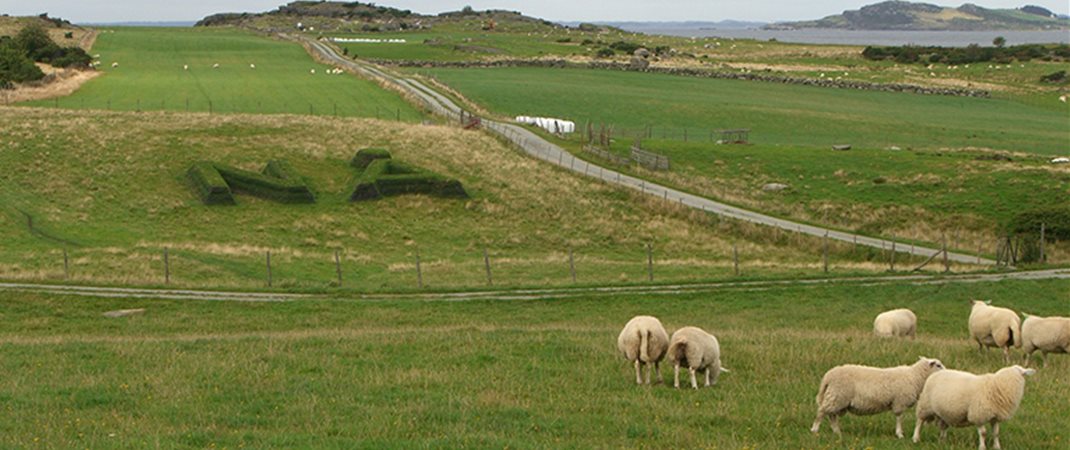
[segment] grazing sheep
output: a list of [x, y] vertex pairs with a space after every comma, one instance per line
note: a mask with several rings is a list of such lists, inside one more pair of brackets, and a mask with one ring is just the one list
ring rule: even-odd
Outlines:
[[189, 68], [188, 64], [184, 64], [186, 65], [183, 65], [183, 70], [187, 70], [187, 72]]
[[256, 68], [255, 64], [251, 64], [253, 63], [249, 64], [250, 69], [256, 69]]
[[916, 332], [916, 325], [917, 319], [915, 314], [911, 310], [903, 308], [887, 311], [880, 314], [874, 319], [874, 334], [881, 337], [899, 337], [908, 336], [914, 339]]
[[972, 302], [972, 308], [968, 323], [971, 336], [979, 345], [979, 350], [983, 350], [986, 346], [1003, 348], [1005, 362], [1010, 363], [1009, 347], [1013, 346], [1019, 348], [1022, 344], [1020, 318], [1016, 313], [1009, 309], [990, 306], [989, 303], [976, 300]]
[[1036, 350], [1041, 350], [1044, 367], [1047, 367], [1047, 353], [1070, 353], [1070, 318], [1064, 317], [1039, 317], [1023, 313], [1026, 317], [1021, 326], [1021, 339], [1023, 344], [1024, 360], [1024, 365], [1028, 367], [1031, 356]]
[[1068, 99], [1068, 96], [1066, 95], [1061, 95], [1059, 98], [1060, 101], [1064, 103], [1067, 103]]
[[1010, 419], [1018, 408], [1024, 392], [1025, 380], [1024, 376], [1033, 375], [1036, 371], [1015, 365], [1001, 369], [993, 374], [977, 375], [963, 371], [949, 370], [935, 374], [928, 379], [919, 398], [916, 410], [917, 419], [913, 439], [914, 444], [920, 441], [920, 429], [924, 423], [935, 419], [941, 431], [941, 440], [945, 440], [948, 427], [963, 427], [972, 425], [977, 427], [979, 439], [979, 450], [985, 450], [986, 423], [992, 423], [993, 449], [1000, 449], [999, 434], [1000, 423]]
[[627, 323], [618, 337], [618, 349], [628, 361], [634, 362], [637, 384], [642, 384], [641, 373], [641, 365], [647, 365], [646, 384], [650, 384], [650, 364], [653, 363], [653, 369], [657, 374], [657, 381], [662, 381], [660, 370], [660, 362], [664, 357], [669, 344], [669, 337], [661, 323], [657, 318], [650, 316], [636, 316]]
[[316, 70], [315, 69], [311, 69], [310, 72], [310, 74], [315, 74], [316, 72]]
[[716, 384], [720, 372], [728, 370], [721, 367], [719, 343], [714, 336], [697, 327], [683, 327], [672, 334], [668, 351], [668, 359], [674, 363], [674, 387], [679, 388], [679, 373], [681, 365], [686, 365], [689, 369], [692, 388], [697, 389], [696, 372], [700, 370], [705, 372], [705, 387]]
[[119, 63], [117, 62], [113, 62], [111, 66], [112, 68], [116, 68], [119, 67]]
[[890, 368], [879, 368], [857, 365], [843, 365], [832, 368], [823, 377], [816, 400], [818, 407], [816, 417], [811, 429], [811, 433], [818, 433], [822, 420], [827, 416], [831, 427], [836, 434], [841, 434], [838, 421], [839, 417], [847, 412], [859, 415], [870, 415], [890, 410], [896, 415], [896, 436], [902, 439], [902, 413], [915, 404], [928, 378], [935, 373], [945, 368], [940, 360], [921, 357], [912, 366], [901, 366]]
[[220, 64], [216, 63], [214, 63], [212, 67], [214, 69], [218, 69], [220, 66]]

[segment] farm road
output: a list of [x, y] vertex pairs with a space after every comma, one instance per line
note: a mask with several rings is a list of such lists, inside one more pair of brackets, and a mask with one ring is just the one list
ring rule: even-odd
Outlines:
[[614, 295], [667, 295], [709, 292], [725, 289], [744, 290], [764, 290], [788, 287], [812, 287], [832, 285], [876, 286], [898, 284], [926, 285], [995, 282], [1006, 280], [1033, 280], [1070, 279], [1070, 269], [1052, 269], [1037, 271], [941, 275], [923, 274], [792, 280], [732, 281], [706, 283], [639, 286], [571, 287], [536, 289], [424, 293], [370, 294], [351, 294], [333, 295], [193, 290], [150, 289], [19, 283], [0, 283], [0, 292], [22, 292], [112, 298], [253, 302], [279, 302], [309, 300], [376, 301], [412, 300], [427, 301], [520, 300], [552, 299]]
[[[528, 129], [514, 124], [482, 118], [482, 126], [513, 143], [529, 155], [570, 171], [599, 179], [604, 182], [643, 192], [681, 205], [726, 217], [819, 237], [826, 236], [831, 239], [882, 249], [892, 249], [894, 244], [897, 251], [932, 258], [943, 250], [856, 234], [771, 216], [684, 192], [634, 177], [576, 158], [569, 152], [537, 135]], [[459, 123], [472, 116], [448, 98], [414, 79], [392, 75], [368, 63], [348, 59], [341, 56], [331, 47], [319, 41], [297, 37], [307, 43], [308, 47], [330, 61], [366, 76], [390, 83], [421, 102], [432, 111]], [[946, 257], [950, 261], [969, 264], [996, 265], [995, 261], [978, 256], [947, 251]]]

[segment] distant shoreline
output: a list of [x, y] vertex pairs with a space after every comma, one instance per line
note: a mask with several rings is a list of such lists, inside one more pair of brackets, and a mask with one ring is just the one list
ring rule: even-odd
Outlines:
[[647, 34], [655, 34], [684, 37], [735, 39], [774, 40], [782, 42], [809, 44], [852, 45], [883, 45], [887, 46], [908, 45], [964, 47], [973, 44], [989, 46], [996, 37], [1001, 36], [1005, 38], [1008, 45], [1033, 44], [1050, 44], [1055, 43], [1070, 44], [1070, 32], [1063, 30], [1020, 31], [1016, 30], [972, 31], [905, 31], [828, 29], [814, 28], [790, 30], [744, 29], [681, 29], [671, 28], [657, 29], [650, 28], [640, 31]]

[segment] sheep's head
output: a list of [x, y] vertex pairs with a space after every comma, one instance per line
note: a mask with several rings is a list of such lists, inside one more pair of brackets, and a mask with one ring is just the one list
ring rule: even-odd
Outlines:
[[1031, 376], [1035, 374], [1037, 370], [1030, 368], [1025, 368], [1019, 365], [1013, 365], [1015, 366], [1008, 367], [1000, 370], [1003, 371], [1011, 371], [1018, 374], [1022, 376]]
[[945, 369], [945, 367], [941, 361], [937, 359], [928, 358], [923, 356], [919, 356], [919, 364], [923, 364], [929, 373]]
[[970, 302], [973, 308], [977, 308], [979, 306], [990, 306], [991, 304], [991, 300], [971, 300]]

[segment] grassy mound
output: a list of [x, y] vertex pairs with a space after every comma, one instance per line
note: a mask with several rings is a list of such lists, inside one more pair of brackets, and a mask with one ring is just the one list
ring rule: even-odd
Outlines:
[[458, 180], [452, 179], [424, 170], [412, 165], [392, 160], [389, 152], [381, 149], [364, 149], [357, 152], [351, 161], [351, 165], [363, 171], [350, 197], [350, 201], [360, 201], [381, 198], [385, 196], [408, 194], [423, 194], [448, 198], [468, 198], [467, 194]]

